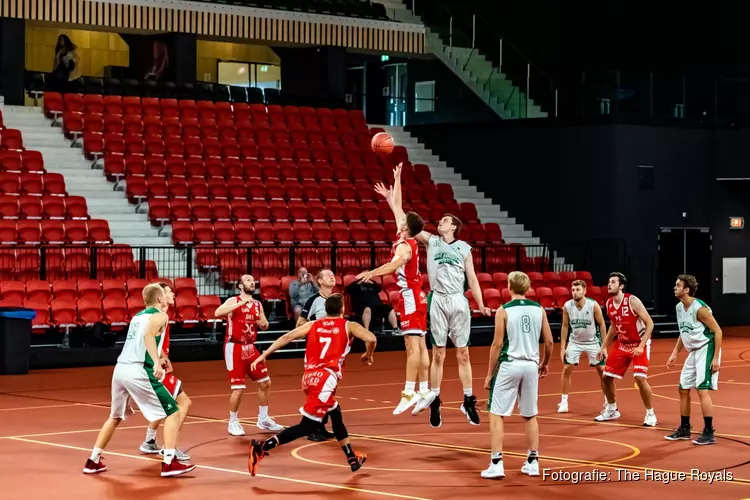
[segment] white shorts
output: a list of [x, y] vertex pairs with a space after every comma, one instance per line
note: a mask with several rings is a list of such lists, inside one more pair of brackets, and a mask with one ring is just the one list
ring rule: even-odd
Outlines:
[[446, 347], [449, 336], [454, 347], [468, 347], [471, 324], [471, 314], [468, 299], [462, 294], [455, 294], [447, 295], [430, 292], [428, 299], [431, 338], [434, 345], [441, 347]]
[[154, 375], [152, 370], [139, 363], [117, 363], [113, 373], [111, 395], [111, 417], [125, 419], [133, 412], [130, 403], [131, 399], [138, 406], [144, 417], [150, 422], [157, 421], [163, 419], [179, 410], [175, 397], [170, 392]]
[[[679, 386], [682, 389], [713, 390], [718, 390], [718, 385], [719, 371], [711, 373], [711, 365], [715, 350], [715, 343], [712, 338], [706, 345], [689, 353], [681, 371]], [[719, 362], [721, 359], [721, 350], [719, 353]]]
[[564, 363], [566, 365], [578, 365], [582, 354], [586, 354], [587, 355], [590, 366], [605, 366], [605, 360], [596, 360], [601, 347], [599, 343], [583, 344], [573, 342], [569, 342], [566, 348]]
[[505, 416], [511, 416], [517, 400], [520, 415], [528, 418], [538, 415], [538, 398], [539, 366], [536, 362], [527, 360], [501, 361], [499, 369], [492, 381], [489, 398], [490, 403], [489, 412], [496, 415]]

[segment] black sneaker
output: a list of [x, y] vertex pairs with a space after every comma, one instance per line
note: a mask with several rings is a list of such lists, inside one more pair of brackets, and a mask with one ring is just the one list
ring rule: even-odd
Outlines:
[[360, 469], [365, 462], [366, 461], [367, 455], [363, 453], [355, 452], [355, 456], [347, 459], [350, 466], [352, 472], [355, 472]]
[[440, 407], [442, 403], [439, 394], [433, 401], [430, 405], [430, 425], [434, 428], [439, 428], [442, 424], [442, 420], [441, 416]]
[[698, 438], [692, 441], [695, 445], [706, 445], [715, 444], [714, 430], [705, 429]]
[[468, 421], [473, 425], [479, 425], [480, 421], [478, 413], [476, 407], [476, 395], [470, 396], [464, 396], [464, 402], [461, 408], [462, 413], [466, 415]]
[[671, 441], [682, 440], [689, 440], [691, 437], [691, 432], [689, 427], [680, 426], [671, 434], [664, 438]]

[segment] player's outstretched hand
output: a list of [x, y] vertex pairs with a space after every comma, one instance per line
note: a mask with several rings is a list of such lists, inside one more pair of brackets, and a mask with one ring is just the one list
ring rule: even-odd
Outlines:
[[164, 370], [160, 363], [155, 363], [154, 367], [153, 368], [153, 373], [156, 378], [159, 379], [165, 374]]
[[357, 275], [355, 278], [359, 283], [371, 283], [373, 278], [373, 274], [372, 271], [366, 271]]
[[396, 180], [400, 179], [400, 177], [402, 170], [403, 164], [400, 162], [393, 171], [394, 176], [394, 180]]
[[676, 358], [677, 358], [676, 354], [672, 353], [667, 361], [666, 366], [667, 368], [671, 368], [674, 364], [676, 362]]
[[484, 387], [485, 390], [490, 390], [491, 388], [492, 380], [493, 376], [488, 374], [485, 380]]
[[369, 366], [373, 364], [373, 356], [369, 355], [366, 352], [362, 354], [361, 358], [361, 362], [364, 364]]
[[169, 373], [173, 372], [173, 368], [171, 362], [167, 357], [163, 358], [163, 362], [162, 365], [165, 370], [166, 373]]
[[643, 353], [644, 349], [643, 347], [639, 345], [639, 346], [634, 349], [633, 352], [633, 356], [636, 357], [640, 356]]
[[261, 317], [257, 322], [258, 326], [263, 330], [264, 330], [268, 329], [269, 325], [269, 323], [267, 319], [263, 317]]
[[597, 360], [601, 361], [607, 358], [607, 353], [605, 349], [603, 348], [598, 352], [597, 356]]
[[549, 368], [547, 364], [546, 364], [539, 366], [539, 378], [543, 378], [547, 376]]
[[251, 365], [251, 370], [253, 371], [257, 370], [257, 365], [263, 361], [264, 359], [262, 354], [261, 356], [256, 359]]
[[720, 361], [716, 358], [712, 359], [711, 368], [712, 373], [718, 372], [720, 368]]
[[480, 308], [480, 313], [485, 316], [491, 316], [492, 314], [491, 309], [488, 307], [485, 306]]
[[392, 192], [391, 188], [388, 188], [381, 182], [375, 184], [374, 189], [376, 193], [377, 193], [387, 200], [390, 200], [391, 195], [392, 197]]

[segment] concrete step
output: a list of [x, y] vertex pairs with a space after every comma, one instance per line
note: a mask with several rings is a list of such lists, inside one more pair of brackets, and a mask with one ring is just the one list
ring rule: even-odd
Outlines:
[[150, 225], [150, 221], [147, 214], [135, 213], [133, 212], [121, 214], [117, 213], [104, 213], [93, 210], [89, 207], [89, 212], [93, 217], [100, 218], [106, 218], [109, 222], [111, 227], [116, 223], [120, 223], [132, 225], [135, 224], [141, 224], [147, 221]]

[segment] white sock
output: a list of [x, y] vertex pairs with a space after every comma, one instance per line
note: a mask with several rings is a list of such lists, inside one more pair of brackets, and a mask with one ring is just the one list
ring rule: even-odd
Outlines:
[[94, 462], [98, 462], [100, 458], [101, 454], [103, 450], [100, 448], [94, 447], [91, 454], [90, 459]]
[[434, 386], [432, 389], [432, 391], [437, 395], [441, 394], [440, 393], [440, 387], [435, 388]]
[[266, 420], [268, 417], [268, 406], [259, 406], [259, 420]]
[[145, 440], [146, 442], [155, 441], [157, 434], [157, 430], [155, 430], [148, 428], [146, 432], [146, 436]]
[[562, 394], [561, 397], [561, 402], [563, 403], [567, 403], [568, 399], [568, 395], [566, 394]]
[[232, 422], [238, 421], [238, 412], [234, 412], [230, 411], [230, 416], [229, 421]]
[[415, 392], [415, 390], [416, 382], [410, 382], [406, 381], [405, 384], [404, 392], [411, 394]]
[[646, 409], [646, 414], [649, 415], [654, 415], [654, 411], [653, 408], [649, 408], [651, 409]]
[[420, 381], [419, 386], [419, 392], [421, 393], [425, 393], [429, 391], [429, 383], [427, 382]]
[[164, 463], [168, 464], [172, 464], [171, 463], [174, 458], [175, 454], [175, 449], [165, 449], [164, 452]]
[[612, 411], [616, 410], [616, 403], [611, 403], [613, 404], [607, 403], [607, 409]]
[[473, 393], [472, 388], [463, 388], [463, 392], [464, 396], [470, 397]]

